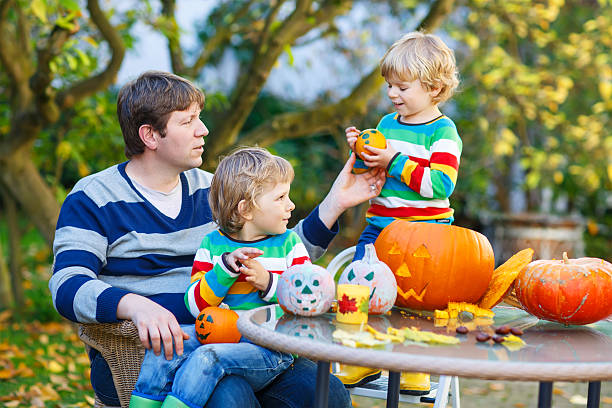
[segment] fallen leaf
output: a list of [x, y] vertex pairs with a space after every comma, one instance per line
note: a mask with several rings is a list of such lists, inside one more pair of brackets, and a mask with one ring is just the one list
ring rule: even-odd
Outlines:
[[14, 400], [12, 401], [11, 401], [4, 403], [4, 406], [10, 408], [16, 407], [20, 405], [21, 401], [19, 400]]
[[48, 363], [47, 368], [50, 372], [55, 373], [60, 373], [64, 371], [64, 367], [55, 361], [52, 361]]
[[569, 400], [570, 403], [574, 405], [586, 405], [588, 401], [587, 402], [587, 398], [581, 395], [575, 394], [577, 395], [572, 395]]
[[503, 383], [495, 382], [494, 382], [489, 384], [489, 389], [490, 389], [494, 391], [501, 391], [505, 389], [505, 385]]
[[4, 369], [0, 370], [0, 380], [4, 380], [11, 379], [15, 377], [17, 372], [13, 369]]
[[522, 403], [515, 403], [514, 406], [516, 408], [524, 408], [526, 405]]

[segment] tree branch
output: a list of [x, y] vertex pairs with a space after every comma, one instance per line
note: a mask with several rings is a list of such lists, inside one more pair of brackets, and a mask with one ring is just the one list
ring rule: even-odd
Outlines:
[[[295, 112], [277, 115], [273, 119], [258, 126], [242, 136], [239, 141], [249, 145], [268, 146], [280, 140], [292, 139], [309, 136], [314, 134], [335, 133], [338, 128], [344, 128], [351, 119], [366, 112], [367, 106], [373, 95], [379, 92], [384, 82], [384, 78], [380, 74], [380, 70], [378, 66], [364, 77], [361, 81], [353, 90], [349, 96], [334, 104], [329, 104], [304, 112]], [[229, 145], [220, 154], [225, 154], [233, 147]]]
[[179, 75], [185, 75], [185, 67], [182, 49], [180, 45], [180, 31], [177, 24], [175, 14], [176, 8], [176, 4], [175, 0], [162, 0], [162, 14], [166, 19], [166, 23], [170, 25], [166, 27], [166, 30], [162, 30], [163, 35], [165, 36], [168, 42], [171, 64], [173, 71]]
[[261, 51], [254, 55], [248, 70], [239, 79], [231, 99], [234, 107], [222, 122], [217, 134], [224, 136], [210, 141], [207, 157], [215, 157], [222, 151], [236, 143], [239, 132], [245, 121], [266, 81], [269, 74], [285, 46], [292, 44], [300, 37], [315, 27], [332, 20], [338, 15], [348, 11], [352, 1], [330, 1], [314, 13], [310, 13], [311, 2], [304, 0], [297, 2], [295, 9], [263, 47]]
[[[251, 130], [240, 138], [241, 142], [266, 146], [283, 139], [299, 138], [319, 133], [333, 133], [337, 127], [341, 127], [357, 115], [365, 112], [369, 101], [381, 88], [384, 82], [378, 66], [362, 79], [349, 96], [334, 104], [325, 105], [307, 112], [289, 113], [278, 115], [273, 119]], [[432, 6], [429, 13], [418, 26], [428, 30], [435, 30], [443, 22], [445, 17], [451, 12], [454, 0], [438, 0]], [[221, 131], [224, 136], [222, 141], [216, 139], [217, 145], [210, 149], [208, 157], [212, 158], [224, 153], [235, 144], [235, 141], [228, 140], [226, 131]], [[328, 20], [335, 18], [339, 11], [335, 13], [326, 8], [321, 8], [317, 13], [320, 19]]]
[[208, 38], [205, 44], [202, 44], [202, 51], [190, 69], [188, 68], [187, 73], [193, 77], [197, 77], [200, 71], [208, 62], [213, 53], [227, 42], [236, 31], [232, 30], [233, 22], [236, 22], [247, 14], [254, 0], [244, 1], [240, 9], [236, 12], [232, 21], [222, 26], [217, 26], [215, 33], [212, 37]]
[[418, 26], [416, 30], [421, 30], [427, 32], [432, 32], [436, 30], [442, 23], [446, 17], [450, 14], [454, 6], [455, 0], [436, 0], [430, 9], [428, 14], [421, 22]]
[[[0, 4], [0, 61], [5, 68], [8, 75], [15, 83], [15, 88], [22, 88], [27, 82], [29, 71], [24, 69], [23, 58], [23, 50], [18, 49], [19, 41], [17, 37], [16, 32], [12, 32], [8, 26], [8, 14], [9, 10], [13, 4], [13, 0], [3, 0]], [[17, 24], [20, 24], [18, 19]], [[22, 31], [18, 29], [16, 31]]]
[[58, 95], [58, 105], [63, 109], [73, 106], [78, 101], [98, 91], [106, 88], [113, 83], [120, 68], [125, 54], [125, 46], [116, 28], [112, 26], [103, 11], [101, 10], [97, 0], [87, 0], [87, 6], [91, 19], [100, 31], [112, 51], [111, 59], [105, 69], [98, 74], [78, 82], [68, 89]]

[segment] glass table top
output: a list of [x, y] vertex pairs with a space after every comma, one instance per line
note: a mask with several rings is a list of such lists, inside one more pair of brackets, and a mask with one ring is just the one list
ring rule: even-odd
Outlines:
[[[352, 334], [364, 329], [364, 327], [336, 322], [333, 312], [314, 317], [303, 317], [285, 313], [277, 306], [269, 306], [247, 312], [239, 321], [239, 328], [244, 335], [258, 344], [300, 354], [310, 358], [351, 363], [371, 363], [361, 365], [378, 366], [382, 368], [404, 370], [414, 369], [422, 364], [433, 368], [428, 372], [482, 378], [515, 379], [534, 379], [557, 378], [561, 380], [612, 379], [612, 320], [606, 319], [586, 326], [566, 326], [557, 323], [540, 320], [524, 311], [514, 307], [498, 306], [494, 308], [495, 315], [493, 319], [473, 319], [463, 313], [459, 320], [440, 321], [419, 313], [394, 308], [388, 315], [369, 315], [368, 326], [385, 334], [390, 326], [397, 329], [408, 327], [458, 338], [459, 343], [450, 345], [435, 345], [412, 341], [392, 342], [380, 346], [355, 348], [344, 346], [332, 336], [338, 328]], [[478, 342], [475, 335], [482, 332], [495, 335], [495, 329], [504, 325], [522, 330], [521, 339], [526, 343], [517, 350], [492, 341]], [[457, 334], [456, 327], [460, 325], [467, 327], [469, 331], [465, 334]]]

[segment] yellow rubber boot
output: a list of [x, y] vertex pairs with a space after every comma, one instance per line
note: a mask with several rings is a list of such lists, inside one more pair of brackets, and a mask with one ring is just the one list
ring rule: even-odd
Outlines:
[[346, 388], [351, 388], [360, 386], [381, 377], [381, 370], [376, 368], [372, 368], [346, 365], [342, 364], [339, 372], [333, 374], [344, 384]]
[[400, 378], [400, 393], [404, 394], [413, 395], [424, 395], [430, 392], [430, 375], [425, 373], [402, 372]]

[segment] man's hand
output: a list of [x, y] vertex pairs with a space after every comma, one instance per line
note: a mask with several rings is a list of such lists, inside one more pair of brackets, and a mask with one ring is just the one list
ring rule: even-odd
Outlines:
[[239, 271], [240, 267], [239, 262], [243, 264], [246, 261], [250, 259], [255, 258], [263, 254], [263, 251], [259, 249], [250, 247], [243, 247], [237, 249], [230, 253], [225, 256], [225, 260], [235, 271]]
[[159, 355], [161, 351], [161, 345], [163, 343], [164, 353], [167, 360], [171, 360], [173, 356], [173, 344], [176, 349], [177, 355], [183, 355], [183, 340], [189, 339], [189, 335], [182, 330], [174, 315], [169, 311], [155, 302], [145, 297], [131, 293], [122, 297], [117, 307], [117, 318], [121, 319], [132, 320], [138, 330], [140, 340], [143, 346], [148, 349], [152, 348], [155, 354]]
[[254, 259], [249, 259], [242, 261], [243, 265], [240, 269], [240, 272], [247, 275], [246, 281], [251, 283], [257, 290], [263, 291], [267, 289], [270, 279], [270, 273], [265, 269], [261, 263]]
[[319, 207], [319, 216], [323, 223], [330, 229], [339, 216], [347, 209], [375, 197], [379, 195], [386, 178], [386, 173], [384, 169], [380, 168], [374, 168], [366, 173], [358, 174], [353, 174], [351, 170], [355, 162], [356, 158], [353, 152], [334, 182], [328, 194]]
[[346, 128], [345, 131], [347, 142], [353, 152], [355, 148], [355, 144], [358, 137], [361, 132], [356, 128], [353, 126]]
[[366, 145], [364, 147], [368, 153], [362, 153], [361, 156], [364, 162], [367, 166], [372, 168], [377, 167], [385, 169], [388, 167], [389, 163], [397, 153], [393, 148], [388, 145], [385, 149], [382, 149]]

